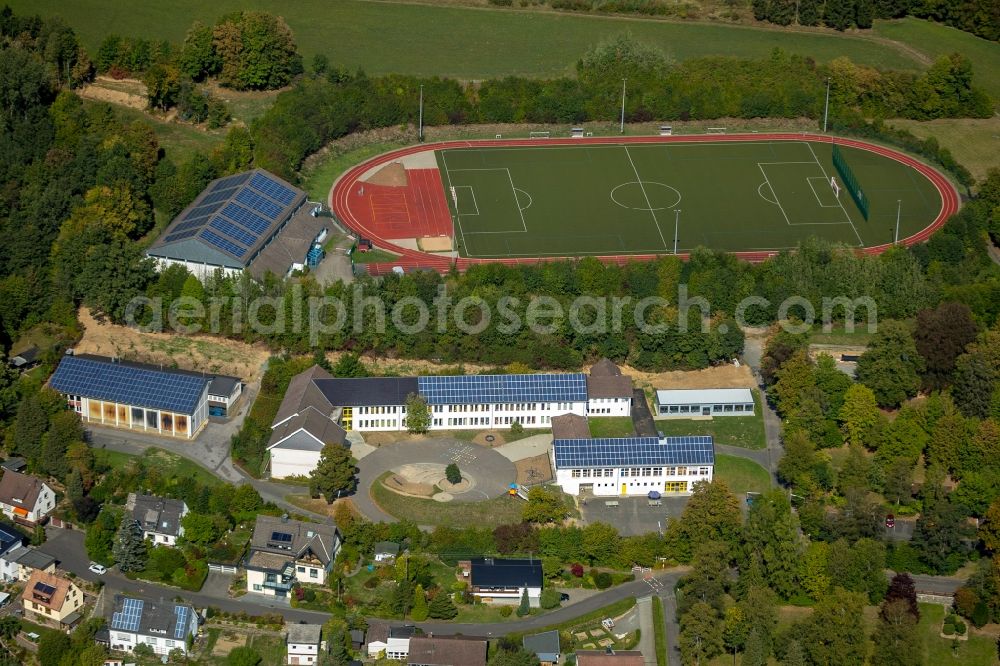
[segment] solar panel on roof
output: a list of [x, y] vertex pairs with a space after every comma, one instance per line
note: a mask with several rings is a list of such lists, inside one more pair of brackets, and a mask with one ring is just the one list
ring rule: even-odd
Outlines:
[[654, 437], [608, 438], [554, 440], [553, 445], [556, 468], [581, 467], [605, 467], [647, 465], [693, 465], [714, 464], [714, 449], [713, 438], [709, 436], [688, 436], [684, 437], [669, 437], [662, 440]]
[[51, 387], [63, 394], [78, 395], [123, 404], [166, 410], [186, 414], [193, 413], [209, 380], [200, 376], [171, 373], [147, 368], [137, 368], [120, 364], [73, 356], [63, 358], [50, 381]]
[[210, 203], [202, 202], [202, 204], [192, 210], [185, 216], [185, 220], [192, 219], [212, 214], [222, 206], [222, 200]]
[[571, 374], [543, 375], [487, 375], [418, 377], [419, 392], [432, 404], [547, 402], [585, 402], [587, 398], [585, 374]]
[[211, 204], [214, 204], [222, 202], [232, 197], [232, 195], [236, 192], [236, 188], [229, 188], [222, 190], [214, 190], [202, 200], [199, 207]]
[[262, 234], [271, 226], [269, 221], [253, 212], [234, 203], [230, 202], [219, 213], [230, 219], [259, 234]]
[[209, 226], [227, 235], [233, 239], [249, 247], [255, 243], [258, 237], [239, 226], [221, 217], [217, 217], [212, 220]]
[[176, 618], [176, 622], [174, 630], [174, 639], [183, 639], [185, 636], [187, 627], [189, 610], [187, 606], [182, 606], [178, 605], [174, 607]]
[[240, 203], [256, 211], [271, 220], [275, 220], [285, 208], [248, 189], [241, 189], [236, 195], [235, 200]]
[[279, 532], [272, 532], [271, 540], [277, 542], [292, 542], [292, 535], [287, 533]]
[[56, 588], [40, 581], [35, 583], [34, 590], [40, 593], [48, 596], [52, 596], [55, 592]]
[[246, 248], [239, 246], [207, 229], [202, 231], [201, 237], [211, 244], [231, 254], [236, 257], [241, 258], [246, 252]]
[[143, 600], [128, 598], [124, 598], [121, 611], [114, 611], [110, 628], [134, 632], [138, 630], [142, 615], [144, 604]]
[[173, 242], [187, 238], [192, 236], [197, 233], [197, 229], [190, 229], [177, 233], [173, 233], [165, 237], [163, 242], [168, 243]]
[[241, 185], [247, 181], [250, 176], [250, 172], [245, 172], [224, 178], [217, 182], [210, 191], [215, 192], [223, 189], [235, 187]]
[[270, 198], [287, 206], [293, 202], [296, 196], [295, 192], [287, 187], [259, 173], [254, 173], [250, 180], [249, 184], [253, 189], [257, 190]]

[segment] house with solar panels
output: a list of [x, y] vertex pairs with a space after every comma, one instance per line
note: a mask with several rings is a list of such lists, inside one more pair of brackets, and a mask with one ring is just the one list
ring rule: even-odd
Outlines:
[[694, 484], [700, 481], [712, 482], [715, 458], [713, 437], [709, 436], [684, 436], [680, 437], [640, 437], [555, 439], [551, 450], [552, 462], [557, 484], [566, 492], [572, 495], [589, 494], [595, 496], [647, 496], [651, 493], [688, 494], [692, 492]]
[[108, 638], [109, 646], [112, 650], [132, 652], [138, 644], [148, 645], [156, 655], [166, 656], [173, 650], [178, 649], [187, 655], [189, 638], [197, 634], [198, 620], [194, 608], [187, 604], [161, 601], [157, 602], [120, 595], [115, 595], [113, 608], [108, 627]]
[[311, 523], [290, 519], [286, 516], [278, 517], [258, 515], [250, 543], [250, 548], [244, 564], [247, 574], [247, 591], [275, 597], [286, 597], [296, 584], [324, 585], [341, 546], [341, 536], [336, 526]]
[[237, 378], [204, 374], [127, 361], [96, 355], [65, 355], [49, 381], [49, 386], [65, 396], [71, 409], [77, 412], [84, 422], [185, 439], [193, 439], [206, 424], [213, 401], [226, 396], [229, 405], [238, 398], [241, 383]]
[[50, 573], [35, 570], [27, 581], [21, 596], [26, 619], [33, 622], [54, 626], [67, 631], [76, 625], [82, 617], [81, 611], [84, 605], [84, 595], [80, 588], [69, 580]]
[[180, 263], [201, 280], [219, 271], [231, 276], [247, 270], [254, 278], [261, 279], [269, 272], [282, 279], [294, 271], [317, 265], [323, 256], [322, 245], [329, 231], [328, 218], [314, 216], [314, 205], [307, 202], [305, 192], [262, 169], [256, 169], [212, 181], [198, 197], [174, 219], [160, 237], [147, 251], [147, 256], [155, 259], [161, 268]]

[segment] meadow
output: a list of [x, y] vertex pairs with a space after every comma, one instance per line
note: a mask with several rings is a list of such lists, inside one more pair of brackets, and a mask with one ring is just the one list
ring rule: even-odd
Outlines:
[[[895, 44], [862, 36], [816, 31], [794, 31], [746, 26], [573, 15], [549, 12], [342, 0], [332, 3], [321, 0], [299, 0], [293, 4], [275, 0], [258, 0], [253, 6], [285, 16], [307, 61], [318, 52], [327, 55], [331, 63], [353, 69], [361, 67], [369, 72], [451, 76], [469, 80], [504, 75], [550, 76], [572, 73], [575, 62], [589, 47], [613, 34], [629, 32], [642, 41], [658, 45], [677, 60], [713, 55], [759, 58], [777, 47], [824, 61], [844, 55], [859, 63], [899, 69], [921, 69], [921, 58]], [[218, 0], [212, 3], [184, 0], [167, 3], [130, 3], [101, 0], [11, 0], [11, 7], [18, 13], [60, 14], [71, 24], [91, 53], [108, 33], [169, 40], [179, 43], [194, 20], [212, 23], [223, 14], [247, 7], [245, 0]]]

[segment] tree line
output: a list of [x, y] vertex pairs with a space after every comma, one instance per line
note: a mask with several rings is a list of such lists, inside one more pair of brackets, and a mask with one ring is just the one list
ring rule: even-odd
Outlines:
[[324, 60], [291, 89], [280, 94], [275, 103], [253, 126], [257, 164], [291, 180], [304, 159], [328, 142], [355, 131], [417, 122], [419, 89], [424, 88], [424, 123], [430, 125], [477, 123], [565, 123], [616, 120], [620, 112], [622, 80], [628, 78], [627, 121], [712, 119], [722, 117], [759, 118], [822, 117], [826, 79], [833, 78], [831, 107], [834, 116], [848, 115], [855, 110], [868, 116], [925, 119], [948, 117], [990, 117], [993, 106], [988, 96], [973, 85], [971, 63], [959, 53], [939, 58], [925, 73], [886, 71], [856, 65], [844, 57], [822, 66], [807, 58], [775, 50], [768, 59], [709, 57], [675, 62], [661, 51], [622, 35], [595, 46], [577, 62], [576, 77], [545, 80], [509, 77], [465, 84], [451, 79], [395, 75], [375, 76], [329, 68]]

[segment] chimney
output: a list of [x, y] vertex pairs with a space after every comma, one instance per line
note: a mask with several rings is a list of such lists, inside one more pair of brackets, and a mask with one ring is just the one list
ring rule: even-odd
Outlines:
[[614, 655], [614, 651], [612, 647], [608, 645], [605, 649], [605, 654], [608, 655]]
[[280, 519], [282, 523], [287, 523], [289, 519], [289, 517], [287, 513], [283, 513]]

